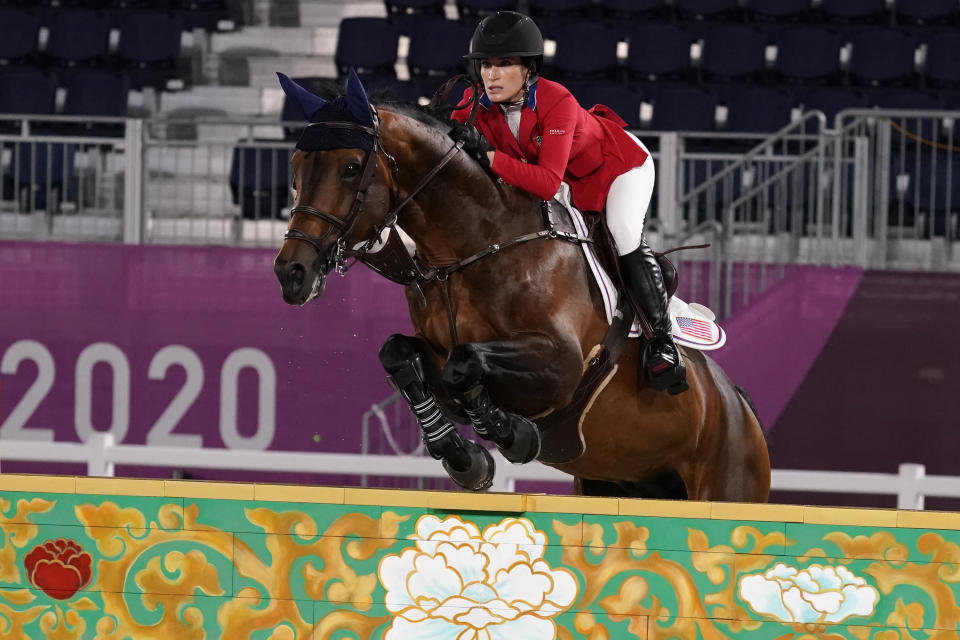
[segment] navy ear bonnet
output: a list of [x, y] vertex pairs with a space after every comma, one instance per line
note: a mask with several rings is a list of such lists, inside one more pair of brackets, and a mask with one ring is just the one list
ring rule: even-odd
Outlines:
[[310, 122], [297, 141], [296, 149], [311, 151], [350, 148], [358, 148], [369, 152], [373, 148], [375, 140], [375, 116], [363, 86], [355, 72], [351, 70], [346, 83], [346, 95], [328, 101], [312, 93], [282, 73], [277, 74], [282, 88], [286, 95], [299, 109], [305, 120]]

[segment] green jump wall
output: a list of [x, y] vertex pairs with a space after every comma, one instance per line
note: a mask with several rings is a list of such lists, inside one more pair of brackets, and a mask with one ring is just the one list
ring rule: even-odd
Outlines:
[[507, 494], [473, 494], [103, 478], [0, 475], [0, 639], [240, 639], [533, 640], [706, 639], [797, 640], [813, 638], [875, 640], [957, 638], [960, 621], [960, 514], [901, 511]]

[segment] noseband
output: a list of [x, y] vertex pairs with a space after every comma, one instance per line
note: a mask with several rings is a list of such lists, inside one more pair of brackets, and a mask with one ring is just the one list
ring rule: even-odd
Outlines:
[[[285, 240], [298, 240], [310, 244], [322, 261], [321, 272], [325, 274], [335, 270], [341, 277], [353, 263], [347, 264], [348, 257], [361, 262], [369, 250], [380, 240], [384, 230], [395, 227], [399, 212], [460, 150], [464, 143], [458, 141], [408, 194], [404, 199], [387, 214], [383, 221], [374, 226], [374, 230], [358, 249], [347, 249], [346, 242], [362, 213], [368, 190], [372, 184], [377, 164], [375, 158], [382, 154], [390, 165], [394, 174], [398, 171], [396, 160], [382, 148], [379, 138], [379, 119], [375, 109], [371, 106], [373, 118], [373, 127], [347, 121], [312, 123], [306, 127], [324, 127], [357, 130], [372, 136], [373, 144], [364, 161], [363, 169], [355, 198], [346, 217], [339, 218], [330, 213], [305, 204], [298, 204], [291, 209], [291, 216], [301, 213], [321, 219], [331, 226], [320, 236], [311, 236], [297, 229], [288, 229], [284, 235]], [[322, 242], [333, 228], [337, 230], [335, 237], [336, 241], [333, 250], [327, 253], [322, 246]]]

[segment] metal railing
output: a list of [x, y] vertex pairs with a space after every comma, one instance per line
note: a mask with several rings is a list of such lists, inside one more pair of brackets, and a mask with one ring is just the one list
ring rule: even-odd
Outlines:
[[[423, 456], [407, 456], [363, 454], [276, 452], [188, 448], [116, 444], [111, 433], [96, 433], [85, 443], [63, 443], [5, 440], [0, 443], [0, 456], [3, 460], [40, 461], [51, 463], [83, 463], [87, 465], [87, 475], [112, 477], [117, 464], [184, 469], [211, 469], [253, 471], [277, 471], [357, 476], [363, 479], [366, 475], [380, 471], [380, 475], [424, 479], [446, 479], [447, 475], [439, 463], [426, 463]], [[772, 470], [771, 489], [778, 491], [896, 495], [898, 509], [923, 510], [925, 497], [960, 498], [960, 476], [925, 475], [925, 466], [918, 464], [901, 464], [897, 473], [881, 473], [791, 470], [778, 469]], [[518, 481], [571, 483], [571, 476], [538, 463], [517, 466], [509, 463], [496, 451], [492, 451], [498, 469], [491, 492], [514, 492]]]

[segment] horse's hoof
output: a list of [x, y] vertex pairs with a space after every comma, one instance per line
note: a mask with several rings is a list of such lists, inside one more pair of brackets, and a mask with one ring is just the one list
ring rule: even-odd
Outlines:
[[541, 438], [538, 428], [531, 420], [515, 415], [511, 420], [513, 431], [513, 441], [509, 447], [501, 448], [501, 452], [507, 460], [515, 464], [523, 464], [533, 461], [539, 454], [541, 446]]
[[449, 466], [445, 459], [442, 463], [450, 478], [459, 486], [470, 491], [483, 491], [489, 488], [493, 482], [495, 471], [495, 462], [487, 450], [473, 441], [466, 440], [463, 444], [470, 458], [470, 466], [463, 471], [458, 471]]

